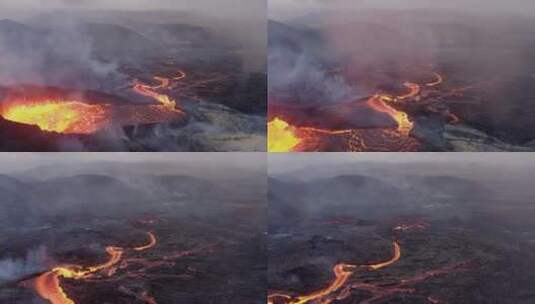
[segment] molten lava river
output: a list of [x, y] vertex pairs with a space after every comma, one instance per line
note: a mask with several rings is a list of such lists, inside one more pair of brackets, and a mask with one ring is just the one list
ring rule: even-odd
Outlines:
[[[174, 260], [183, 257], [192, 255], [201, 251], [205, 251], [211, 247], [209, 246], [186, 251], [177, 251], [154, 260], [143, 256], [143, 252], [151, 249], [157, 245], [157, 239], [154, 233], [146, 232], [148, 240], [144, 245], [131, 248], [125, 248], [114, 246], [109, 246], [105, 248], [109, 258], [101, 264], [92, 266], [70, 265], [66, 265], [58, 266], [44, 273], [35, 279], [33, 283], [33, 287], [38, 296], [52, 304], [77, 304], [69, 296], [62, 286], [62, 280], [69, 280], [84, 281], [113, 280], [114, 275], [119, 272], [123, 272], [122, 277], [131, 280], [138, 278], [143, 278], [147, 272], [156, 267], [170, 267], [175, 264]], [[120, 288], [123, 293], [135, 298], [139, 301], [149, 304], [157, 304], [156, 299], [149, 295], [149, 291], [134, 291], [122, 286]], [[135, 265], [135, 270], [129, 270], [130, 265]]]
[[376, 112], [386, 114], [398, 124], [396, 129], [383, 128], [371, 129], [344, 129], [332, 130], [310, 126], [297, 126], [279, 116], [271, 117], [268, 126], [268, 152], [278, 152], [331, 151], [333, 146], [342, 147], [333, 150], [338, 151], [350, 151], [354, 152], [365, 151], [373, 152], [386, 151], [417, 151], [421, 144], [410, 135], [414, 127], [414, 123], [406, 112], [399, 110], [397, 105], [403, 105], [410, 101], [420, 100], [423, 88], [428, 89], [441, 85], [444, 79], [439, 73], [433, 73], [435, 80], [422, 84], [407, 82], [403, 84], [408, 92], [395, 96], [381, 93], [371, 96], [366, 102], [368, 107]]
[[13, 101], [9, 100], [5, 101], [0, 115], [7, 120], [19, 123], [38, 126], [41, 130], [67, 134], [90, 134], [113, 123], [121, 125], [132, 124], [161, 123], [184, 116], [184, 112], [178, 107], [177, 102], [168, 95], [158, 92], [162, 90], [172, 89], [176, 83], [186, 77], [185, 73], [180, 71], [178, 76], [173, 78], [155, 77], [158, 85], [151, 85], [135, 82], [133, 88], [134, 92], [155, 100], [158, 104], [146, 105], [129, 105], [98, 103], [87, 103], [75, 100], [66, 100], [43, 98], [36, 100], [29, 100], [25, 99]]
[[[402, 249], [399, 241], [395, 240], [391, 242], [392, 248], [392, 253], [390, 258], [381, 262], [361, 265], [351, 263], [343, 262], [336, 264], [332, 269], [334, 277], [326, 287], [309, 293], [299, 294], [292, 294], [284, 292], [274, 291], [268, 293], [267, 304], [321, 304], [342, 303], [343, 300], [348, 299], [352, 296], [352, 292], [359, 291], [364, 291], [369, 297], [358, 302], [364, 304], [373, 304], [382, 303], [388, 300], [399, 294], [412, 294], [416, 293], [416, 289], [412, 286], [434, 277], [444, 275], [456, 271], [463, 271], [467, 270], [468, 262], [458, 262], [436, 269], [424, 271], [411, 277], [400, 278], [396, 283], [389, 278], [386, 283], [373, 283], [368, 280], [364, 282], [359, 282], [356, 274], [366, 272], [375, 272], [394, 265], [402, 258]], [[391, 232], [395, 234], [414, 230], [421, 230], [427, 228], [428, 224], [420, 221], [421, 222], [399, 224], [392, 228]], [[427, 301], [432, 304], [443, 303], [433, 297], [427, 297]], [[328, 224], [338, 224], [340, 221], [329, 221]]]

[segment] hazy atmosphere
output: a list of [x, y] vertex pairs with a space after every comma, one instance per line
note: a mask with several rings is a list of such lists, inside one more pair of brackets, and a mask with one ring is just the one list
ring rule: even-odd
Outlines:
[[[315, 169], [326, 168], [334, 174], [338, 171], [351, 170], [358, 168], [359, 164], [373, 164], [386, 166], [407, 165], [417, 166], [423, 164], [436, 165], [435, 170], [448, 170], [449, 165], [465, 166], [467, 172], [473, 168], [464, 165], [471, 164], [493, 168], [523, 168], [530, 171], [535, 165], [535, 155], [528, 153], [518, 153], [514, 154], [502, 153], [439, 153], [426, 152], [422, 153], [337, 153], [336, 156], [328, 153], [303, 153], [298, 156], [291, 154], [270, 154], [268, 158], [268, 169], [270, 174], [277, 175], [305, 169], [310, 170], [306, 177], [313, 176], [318, 177], [324, 175], [323, 171], [315, 176]], [[349, 165], [355, 166], [353, 168], [347, 169]]]
[[[5, 174], [17, 172], [36, 167], [43, 166], [52, 166], [56, 164], [61, 165], [67, 164], [73, 167], [102, 162], [112, 162], [128, 164], [135, 164], [143, 166], [150, 170], [150, 164], [175, 164], [189, 170], [196, 168], [200, 171], [212, 168], [215, 170], [221, 167], [249, 170], [255, 172], [263, 172], [266, 168], [266, 158], [260, 154], [252, 153], [223, 153], [219, 154], [207, 153], [133, 153], [129, 152], [103, 153], [63, 153], [4, 153], [0, 158], [0, 174]], [[176, 168], [168, 168], [171, 170], [176, 170]]]
[[355, 1], [291, 1], [269, 0], [268, 47], [268, 117], [270, 134], [268, 150], [283, 152], [418, 152], [535, 151], [535, 91], [532, 85], [535, 73], [534, 49], [535, 41], [535, 4], [527, 1]]
[[[192, 3], [184, 1], [27, 1], [9, 1], [0, 2], [0, 131], [0, 151], [49, 152], [108, 152], [174, 152], [265, 151], [266, 81], [266, 6], [264, 1], [205, 0]], [[21, 141], [22, 134], [31, 134], [30, 139]]]
[[266, 12], [266, 6], [264, 1], [257, 1], [221, 0], [216, 1], [210, 0], [201, 0], [193, 2], [187, 1], [161, 0], [117, 0], [113, 1], [101, 0], [49, 0], [45, 1], [35, 0], [23, 0], [19, 1], [3, 1], [0, 17], [8, 17], [11, 12], [38, 11], [60, 9], [94, 9], [131, 10], [135, 11], [150, 10], [194, 10], [212, 15], [216, 15], [223, 18], [228, 17], [256, 18], [261, 19]]
[[501, 13], [506, 12], [515, 13], [523, 15], [531, 15], [535, 8], [535, 4], [526, 0], [513, 0], [509, 1], [489, 0], [462, 0], [440, 1], [412, 0], [358, 0], [354, 1], [348, 0], [268, 0], [270, 18], [281, 18], [301, 16], [311, 13], [317, 13], [323, 10], [348, 10], [377, 9], [448, 9], [478, 12], [488, 12]]
[[532, 154], [494, 153], [427, 153], [311, 154], [296, 153], [289, 155], [269, 155], [270, 177], [268, 183], [268, 262], [268, 297], [271, 303], [279, 304], [302, 303], [394, 303], [398, 304], [475, 303], [533, 303], [535, 296], [530, 292], [535, 281], [532, 274], [535, 269], [534, 239], [535, 191], [531, 183], [535, 177], [535, 158]]
[[265, 303], [265, 256], [264, 245], [266, 202], [265, 155], [232, 153], [206, 155], [202, 153], [88, 154], [7, 154], [0, 156], [2, 167], [0, 174], [0, 244], [3, 249], [0, 255], [0, 302], [14, 304], [69, 304], [108, 303], [151, 304], [196, 303]]

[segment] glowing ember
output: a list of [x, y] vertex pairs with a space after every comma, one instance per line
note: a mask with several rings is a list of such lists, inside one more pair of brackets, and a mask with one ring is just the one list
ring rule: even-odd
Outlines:
[[268, 152], [289, 152], [293, 150], [302, 140], [297, 136], [295, 128], [283, 120], [279, 118], [275, 118], [268, 123]]
[[105, 106], [88, 104], [76, 101], [54, 101], [48, 100], [43, 102], [27, 104], [21, 103], [19, 104], [15, 103], [6, 107], [3, 111], [2, 116], [6, 119], [15, 122], [38, 126], [41, 130], [51, 131], [68, 134], [86, 134], [94, 132], [106, 123], [108, 110]]
[[420, 218], [416, 218], [409, 221], [403, 222], [396, 225], [393, 229], [393, 231], [400, 232], [405, 232], [411, 230], [423, 230], [429, 227], [429, 224], [424, 220]]

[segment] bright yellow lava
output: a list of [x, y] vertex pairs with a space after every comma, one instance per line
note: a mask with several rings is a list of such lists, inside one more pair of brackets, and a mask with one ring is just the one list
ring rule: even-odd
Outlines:
[[2, 116], [6, 119], [15, 122], [38, 126], [41, 130], [72, 134], [86, 134], [95, 132], [101, 125], [100, 125], [105, 119], [105, 108], [99, 105], [93, 105], [75, 101], [56, 101], [48, 100], [40, 103], [22, 104], [16, 104], [9, 106], [3, 111]]
[[285, 121], [279, 118], [275, 118], [268, 123], [268, 152], [291, 152], [302, 140], [297, 136], [295, 132], [295, 128], [290, 125]]

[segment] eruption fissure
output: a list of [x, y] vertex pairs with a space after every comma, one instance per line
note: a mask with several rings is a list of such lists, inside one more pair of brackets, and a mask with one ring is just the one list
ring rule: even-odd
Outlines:
[[[155, 100], [158, 104], [145, 106], [135, 105], [116, 105], [108, 103], [88, 103], [76, 100], [63, 99], [41, 98], [34, 100], [7, 100], [2, 108], [0, 115], [5, 119], [14, 122], [38, 126], [41, 130], [67, 134], [91, 134], [109, 125], [114, 123], [114, 108], [128, 117], [119, 119], [119, 123], [134, 124], [170, 119], [186, 114], [177, 105], [177, 101], [167, 94], [162, 93], [158, 91], [174, 89], [176, 83], [186, 77], [186, 72], [179, 71], [178, 76], [172, 78], [154, 77], [158, 84], [154, 85], [145, 84], [134, 80], [133, 89], [136, 93]], [[157, 116], [152, 119], [146, 116]]]

